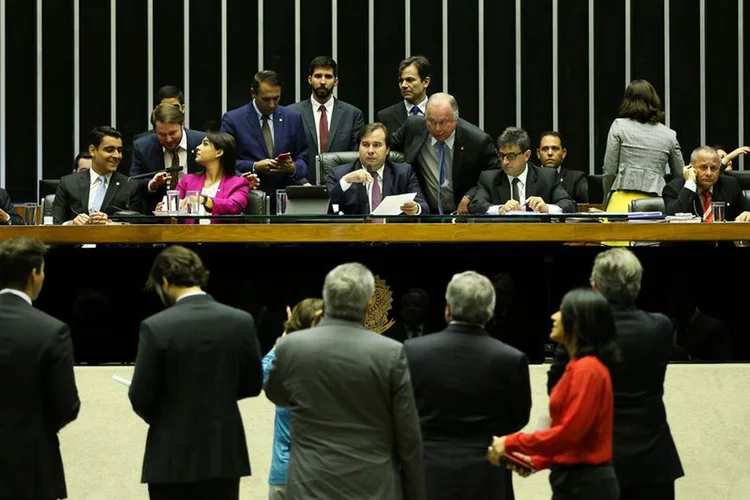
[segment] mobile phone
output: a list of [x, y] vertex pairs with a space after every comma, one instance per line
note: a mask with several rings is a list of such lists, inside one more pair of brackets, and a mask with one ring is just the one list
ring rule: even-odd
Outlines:
[[278, 161], [282, 161], [286, 160], [291, 159], [291, 153], [287, 152], [283, 153], [280, 153], [275, 159]]
[[514, 465], [532, 472], [536, 472], [536, 469], [530, 464], [524, 460], [517, 457], [511, 454], [505, 454], [501, 459], [502, 462], [508, 462]]

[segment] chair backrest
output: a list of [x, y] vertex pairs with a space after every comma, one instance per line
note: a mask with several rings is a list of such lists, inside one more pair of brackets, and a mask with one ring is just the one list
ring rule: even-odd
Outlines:
[[604, 174], [590, 174], [587, 178], [588, 182], [589, 198], [589, 203], [594, 204], [600, 204], [604, 202], [603, 181]]
[[[315, 160], [316, 177], [318, 185], [325, 185], [325, 181], [328, 173], [331, 169], [337, 166], [352, 163], [358, 159], [359, 155], [358, 151], [347, 151], [345, 152], [329, 152], [316, 155]], [[397, 151], [390, 151], [389, 156], [390, 161], [394, 163], [405, 163], [405, 154]]]
[[42, 217], [52, 217], [52, 209], [54, 202], [55, 194], [49, 194], [42, 197], [41, 208]]
[[43, 199], [48, 195], [56, 193], [57, 187], [60, 181], [59, 179], [39, 179], [39, 196]]
[[732, 177], [733, 177], [737, 180], [742, 190], [750, 190], [750, 171], [737, 171], [733, 170], [725, 173]]
[[660, 212], [664, 214], [666, 213], [665, 204], [663, 198], [659, 197], [651, 197], [649, 198], [635, 199], [630, 201], [629, 208], [629, 212]]
[[247, 215], [268, 215], [266, 203], [266, 195], [264, 191], [257, 189], [248, 191], [247, 201], [248, 202], [244, 212]]

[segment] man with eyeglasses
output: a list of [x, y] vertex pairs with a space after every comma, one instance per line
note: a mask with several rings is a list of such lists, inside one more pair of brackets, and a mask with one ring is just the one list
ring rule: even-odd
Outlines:
[[441, 215], [455, 213], [466, 214], [480, 174], [484, 170], [497, 168], [497, 156], [491, 137], [479, 128], [460, 118], [457, 102], [452, 95], [444, 93], [436, 93], [429, 98], [425, 110], [425, 116], [410, 116], [406, 122], [392, 137], [392, 149], [405, 152], [406, 162], [413, 166], [432, 213]]
[[497, 147], [501, 170], [486, 171], [481, 173], [475, 194], [469, 206], [469, 211], [474, 214], [503, 215], [511, 211], [530, 210], [541, 213], [576, 212], [577, 206], [557, 180], [556, 170], [546, 169], [528, 163], [531, 154], [529, 134], [519, 127], [507, 127], [497, 140]]

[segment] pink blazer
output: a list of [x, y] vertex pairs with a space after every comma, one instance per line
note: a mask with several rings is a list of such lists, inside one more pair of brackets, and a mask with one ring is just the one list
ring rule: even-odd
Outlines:
[[[249, 182], [245, 178], [238, 176], [230, 176], [223, 175], [220, 182], [216, 195], [213, 199], [214, 203], [212, 214], [217, 215], [230, 214], [242, 214], [247, 204], [247, 200], [249, 188]], [[176, 188], [180, 193], [181, 198], [185, 197], [187, 191], [195, 190], [201, 193], [205, 179], [205, 172], [196, 174], [187, 174], [180, 180]]]

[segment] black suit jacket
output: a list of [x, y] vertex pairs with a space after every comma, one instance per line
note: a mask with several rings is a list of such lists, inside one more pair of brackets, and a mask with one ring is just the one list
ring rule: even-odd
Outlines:
[[[569, 213], [577, 211], [577, 205], [563, 188], [557, 178], [557, 171], [535, 166], [531, 163], [527, 163], [528, 172], [526, 180], [525, 197], [539, 196], [548, 204], [558, 205], [564, 212]], [[476, 193], [469, 206], [469, 212], [476, 214], [485, 214], [491, 205], [503, 205], [511, 198], [511, 186], [508, 178], [503, 169], [482, 172], [479, 178]]]
[[408, 115], [403, 99], [397, 103], [381, 110], [376, 113], [376, 121], [384, 124], [390, 133], [393, 134], [400, 129], [407, 120], [409, 113]]
[[[662, 314], [645, 312], [636, 308], [612, 304], [618, 342], [622, 358], [611, 370], [612, 383], [614, 394], [614, 417], [613, 440], [614, 461], [617, 477], [621, 484], [644, 484], [672, 481], [684, 475], [680, 459], [668, 425], [663, 398], [665, 374], [673, 343], [673, 332], [670, 320]], [[554, 361], [548, 373], [548, 391], [552, 389], [564, 372], [568, 359], [565, 349], [558, 347]]]
[[57, 432], [68, 423], [76, 419], [80, 406], [73, 370], [73, 350], [68, 326], [31, 306], [22, 298], [13, 294], [0, 294], [0, 402], [0, 494], [0, 498], [66, 498], [67, 494]]
[[[662, 195], [665, 203], [667, 214], [673, 215], [679, 212], [686, 212], [702, 217], [703, 213], [703, 201], [699, 194], [691, 190], [684, 188], [685, 179], [675, 179], [664, 187]], [[713, 188], [712, 201], [722, 201], [726, 203], [725, 212], [725, 220], [732, 221], [744, 211], [750, 211], [750, 202], [746, 199], [738, 182], [735, 178], [727, 175], [720, 175]]]
[[[0, 208], [7, 213], [10, 217], [9, 222], [13, 225], [23, 225], [24, 221], [16, 211], [11, 199], [9, 195], [6, 190], [0, 188]], [[0, 225], [4, 224], [0, 221]]]
[[[330, 120], [328, 139], [325, 152], [357, 151], [358, 147], [357, 139], [361, 128], [364, 124], [364, 117], [361, 110], [345, 102], [334, 98], [333, 111]], [[315, 168], [315, 158], [318, 153], [319, 147], [311, 98], [292, 104], [289, 108], [302, 114], [308, 146], [308, 171], [307, 178], [313, 184], [318, 183]], [[320, 179], [321, 185], [324, 179]]]
[[[452, 184], [455, 206], [459, 204], [464, 195], [473, 196], [474, 188], [477, 184], [480, 173], [485, 170], [498, 168], [497, 152], [491, 137], [479, 128], [460, 118], [455, 129], [455, 137], [452, 161]], [[391, 142], [391, 149], [405, 153], [407, 163], [413, 166], [424, 193], [425, 187], [422, 172], [426, 167], [422, 163], [420, 152], [424, 144], [429, 139], [424, 116], [411, 116], [406, 122], [393, 136]], [[434, 214], [438, 212], [437, 207], [430, 207]]]
[[492, 467], [486, 460], [486, 450], [493, 436], [506, 435], [518, 431], [528, 422], [531, 405], [531, 396], [528, 363], [525, 355], [516, 349], [490, 337], [481, 326], [453, 323], [441, 332], [406, 341], [404, 345], [408, 361], [423, 436], [425, 459], [425, 478], [428, 499], [513, 499], [513, 494], [510, 470]]
[[[345, 193], [341, 190], [340, 180], [347, 174], [363, 167], [358, 159], [356, 162], [335, 167], [329, 171], [326, 181], [332, 204], [338, 204], [341, 211], [348, 215], [370, 214], [369, 203], [366, 185], [359, 183], [353, 184]], [[403, 163], [396, 163], [386, 160], [383, 171], [383, 199], [387, 196], [410, 193], [416, 193], [414, 201], [421, 206], [422, 214], [429, 214], [429, 208], [425, 200], [416, 176], [410, 165]]]
[[[73, 219], [80, 213], [89, 213], [89, 194], [92, 169], [87, 169], [80, 172], [70, 174], [61, 178], [58, 185], [52, 210], [54, 224], [60, 224]], [[128, 182], [128, 177], [115, 171], [111, 177], [100, 211], [110, 216], [116, 212], [123, 210], [139, 210], [140, 200], [136, 187]]]
[[587, 176], [584, 172], [573, 170], [569, 170], [561, 166], [558, 176], [560, 182], [564, 190], [578, 203], [589, 203], [588, 184]]
[[237, 400], [258, 395], [262, 385], [262, 370], [260, 352], [253, 319], [250, 314], [216, 302], [208, 294], [184, 297], [173, 306], [142, 321], [137, 358], [129, 395], [134, 411], [150, 425], [143, 464], [142, 483], [196, 482], [216, 478], [237, 478], [251, 473], [243, 425]]

